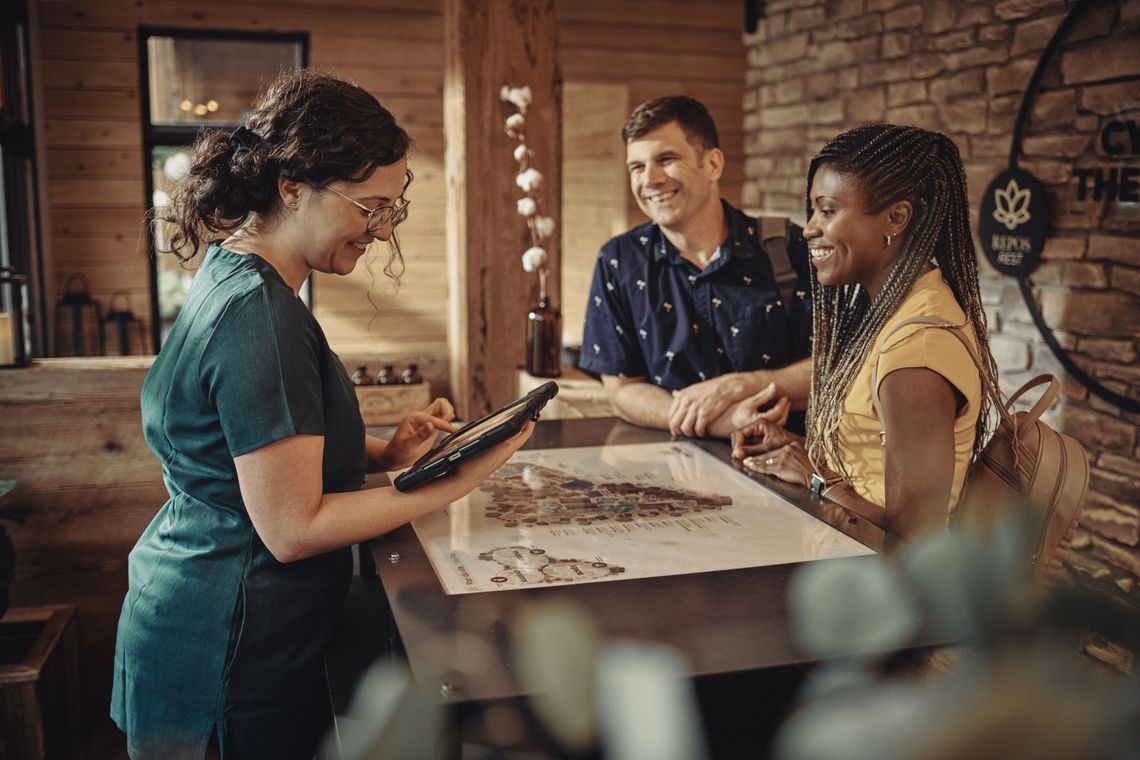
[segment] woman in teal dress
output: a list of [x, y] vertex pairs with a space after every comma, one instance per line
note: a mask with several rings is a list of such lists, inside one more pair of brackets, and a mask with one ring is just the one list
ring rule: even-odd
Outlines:
[[439, 430], [452, 431], [453, 410], [443, 398], [401, 422], [390, 442], [366, 436], [351, 381], [298, 292], [311, 271], [349, 275], [374, 239], [390, 243], [386, 274], [402, 261], [393, 230], [408, 214], [408, 135], [373, 97], [357, 86], [309, 70], [282, 76], [268, 87], [234, 133], [204, 133], [197, 142], [191, 172], [174, 197], [172, 249], [184, 260], [208, 246], [185, 304], [144, 384], [141, 400], [145, 439], [161, 463], [169, 497], [129, 555], [129, 588], [119, 622], [111, 711], [134, 760], [196, 758], [215, 753], [226, 760], [311, 758], [325, 723], [321, 697], [322, 651], [351, 579], [350, 547], [463, 497], [502, 464], [529, 436], [530, 428], [444, 479], [404, 494], [389, 488], [360, 491], [366, 473], [406, 467], [430, 447]]

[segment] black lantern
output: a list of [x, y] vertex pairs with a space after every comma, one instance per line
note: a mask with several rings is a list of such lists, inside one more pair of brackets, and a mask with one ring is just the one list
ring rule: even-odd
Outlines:
[[20, 367], [26, 366], [30, 358], [28, 343], [29, 332], [26, 325], [23, 306], [26, 277], [16, 273], [12, 267], [0, 267], [0, 368]]
[[130, 355], [131, 334], [131, 326], [134, 325], [140, 346], [146, 347], [147, 343], [145, 329], [143, 323], [135, 317], [130, 308], [129, 292], [123, 288], [114, 292], [110, 300], [109, 310], [104, 323], [114, 325], [117, 341], [118, 355], [125, 356]]
[[60, 356], [85, 356], [102, 355], [104, 351], [103, 328], [101, 307], [90, 295], [86, 278], [81, 273], [72, 273], [66, 282], [64, 295], [56, 304], [56, 353]]

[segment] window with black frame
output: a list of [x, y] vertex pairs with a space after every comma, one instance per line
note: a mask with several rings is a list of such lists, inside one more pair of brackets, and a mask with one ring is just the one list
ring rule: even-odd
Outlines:
[[34, 139], [29, 98], [27, 55], [27, 19], [25, 3], [4, 3], [0, 8], [0, 327], [0, 366], [20, 366], [31, 356], [43, 352], [42, 320], [38, 312], [43, 304], [35, 205]]
[[[156, 220], [149, 230], [151, 273], [152, 338], [156, 352], [160, 348], [183, 303], [197, 265], [197, 259], [184, 266], [177, 257], [162, 252], [169, 249], [170, 229], [161, 219], [175, 185], [189, 172], [191, 146], [201, 128], [235, 128], [263, 85], [283, 71], [307, 65], [307, 35], [140, 28], [139, 35], [144, 116], [144, 150], [146, 190]], [[310, 302], [308, 282], [301, 296]]]

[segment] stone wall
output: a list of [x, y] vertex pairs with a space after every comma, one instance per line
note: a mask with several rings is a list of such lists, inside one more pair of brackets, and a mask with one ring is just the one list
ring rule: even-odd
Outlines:
[[[765, 15], [756, 33], [747, 37], [749, 65], [745, 102], [745, 205], [802, 219], [807, 162], [829, 137], [860, 123], [879, 121], [917, 125], [946, 132], [958, 145], [965, 164], [974, 214], [989, 180], [1007, 164], [1014, 125], [1026, 86], [1047, 42], [1073, 4], [1051, 0], [1001, 0], [908, 2], [904, 0], [776, 0], [764, 4]], [[1140, 371], [1136, 364], [1140, 322], [1140, 203], [1101, 200], [1077, 202], [1078, 169], [1104, 165], [1137, 166], [1140, 144], [1123, 162], [1098, 150], [1096, 137], [1106, 117], [1128, 104], [1135, 110], [1127, 117], [1140, 122], [1140, 0], [1100, 0], [1084, 12], [1049, 65], [1034, 101], [1020, 163], [1050, 187], [1051, 233], [1040, 268], [1030, 277], [1046, 321], [1077, 364], [1112, 390], [1133, 399], [1140, 398]], [[1021, 297], [1016, 280], [999, 275], [983, 262], [983, 294], [989, 314], [992, 345], [1006, 391], [1042, 371], [1063, 377], [1063, 397], [1048, 421], [1081, 440], [1091, 456], [1091, 491], [1068, 569], [1075, 576], [1140, 605], [1140, 475], [1138, 427], [1140, 417], [1099, 400], [1066, 374], [1042, 340]]]

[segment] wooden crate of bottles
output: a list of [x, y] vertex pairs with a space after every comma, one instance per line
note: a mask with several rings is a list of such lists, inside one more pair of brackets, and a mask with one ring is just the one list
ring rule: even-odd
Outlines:
[[352, 375], [361, 414], [366, 426], [394, 425], [410, 412], [424, 410], [431, 402], [431, 385], [419, 376], [414, 365], [400, 374], [391, 373], [391, 367], [385, 367], [375, 380], [370, 376], [366, 367], [359, 367]]

